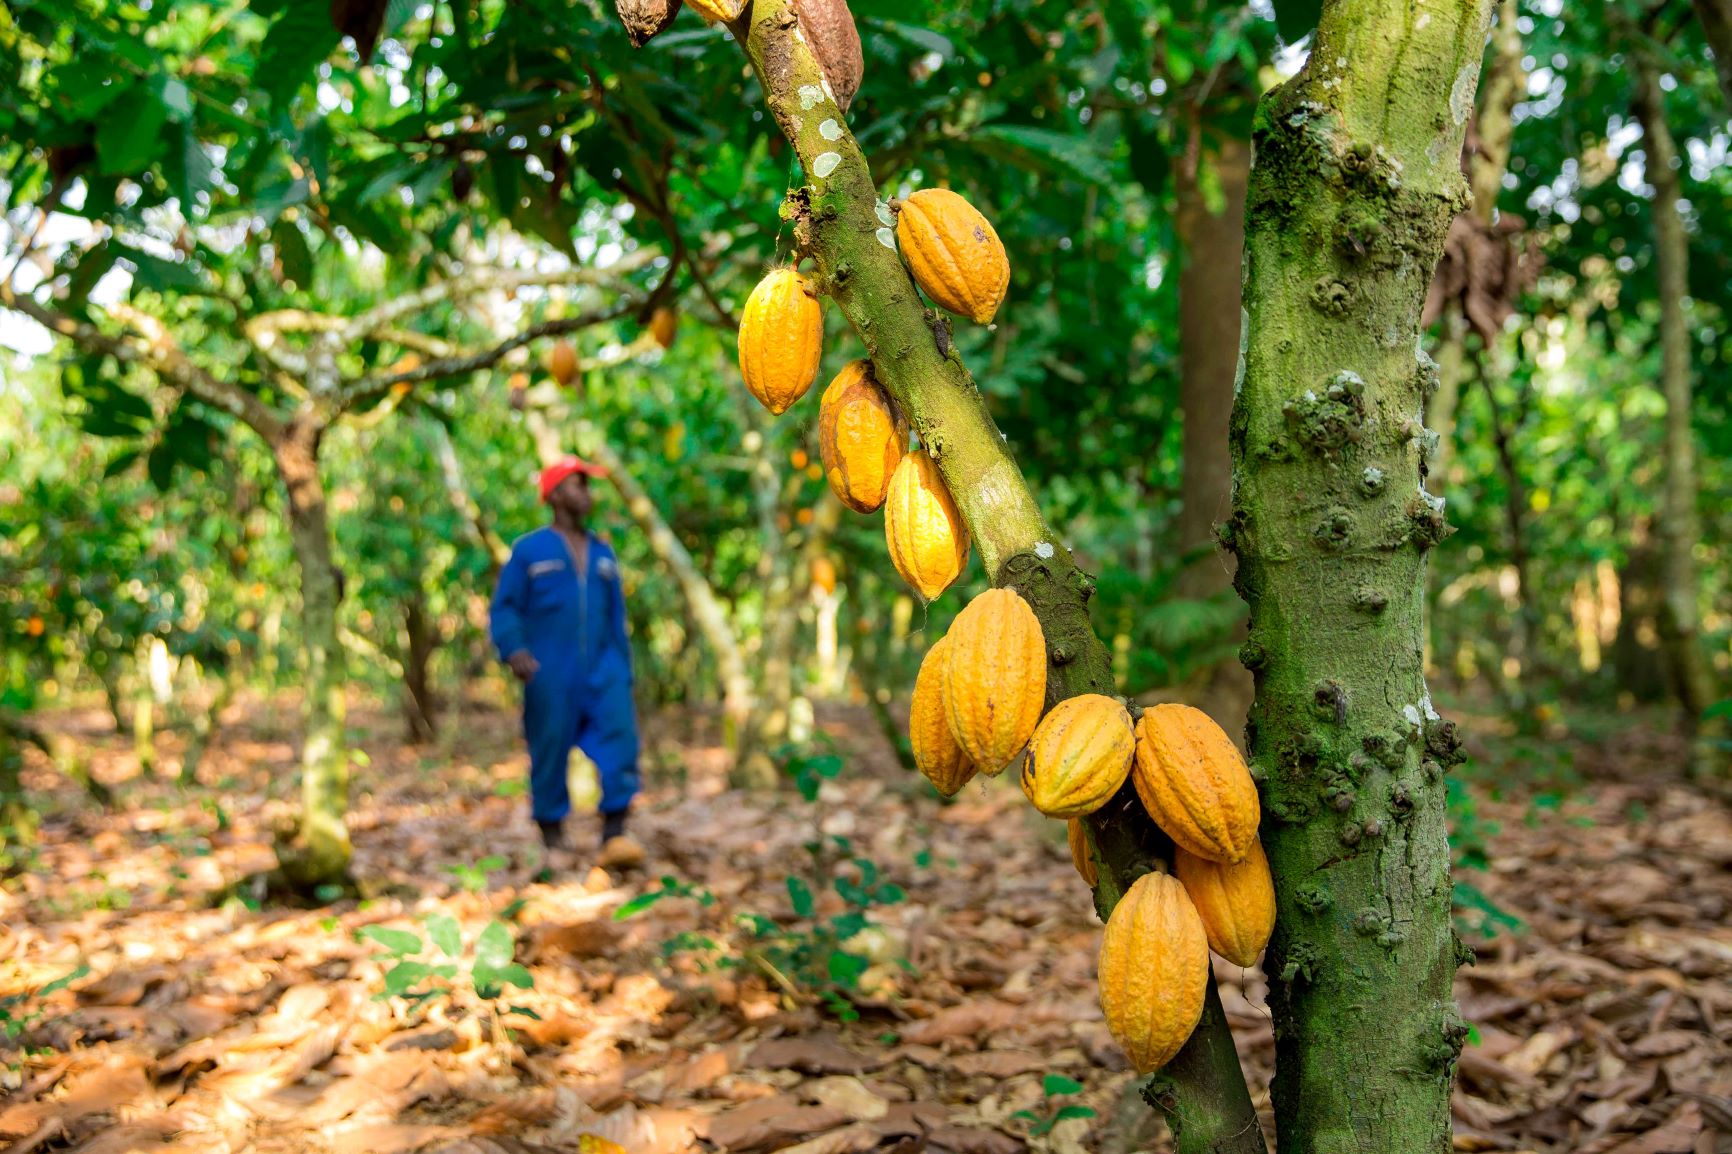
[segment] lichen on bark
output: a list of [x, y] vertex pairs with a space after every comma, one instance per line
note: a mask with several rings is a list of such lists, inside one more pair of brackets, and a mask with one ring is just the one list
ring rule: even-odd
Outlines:
[[1247, 223], [1244, 350], [1233, 418], [1234, 507], [1223, 537], [1239, 558], [1237, 584], [1253, 615], [1243, 658], [1257, 680], [1247, 742], [1264, 797], [1263, 837], [1276, 881], [1278, 922], [1267, 960], [1278, 1053], [1273, 1095], [1280, 1148], [1312, 1152], [1448, 1150], [1449, 1089], [1464, 1028], [1450, 997], [1459, 948], [1452, 929], [1443, 773], [1454, 756], [1454, 729], [1435, 715], [1423, 678], [1424, 554], [1448, 532], [1440, 502], [1423, 488], [1429, 439], [1420, 414], [1437, 369], [1419, 348], [1421, 305], [1450, 220], [1467, 196], [1458, 161], [1489, 24], [1491, 0], [1326, 2], [1307, 66], [1259, 106]]

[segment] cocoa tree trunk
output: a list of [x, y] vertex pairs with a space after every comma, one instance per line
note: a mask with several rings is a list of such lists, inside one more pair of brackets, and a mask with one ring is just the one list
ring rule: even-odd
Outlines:
[[1443, 772], [1455, 756], [1455, 729], [1433, 711], [1422, 671], [1425, 553], [1448, 532], [1439, 501], [1423, 490], [1422, 401], [1436, 366], [1419, 351], [1421, 304], [1451, 219], [1467, 196], [1458, 161], [1485, 43], [1491, 0], [1326, 0], [1306, 67], [1260, 103], [1249, 197], [1245, 294], [1249, 330], [1232, 431], [1236, 496], [1228, 535], [1252, 621], [1243, 656], [1257, 678], [1248, 742], [1264, 798], [1262, 835], [1275, 877], [1278, 917], [1266, 964], [1278, 1057], [1273, 1096], [1280, 1150], [1324, 1154], [1449, 1151], [1452, 1072], [1466, 1028], [1450, 991], [1463, 950], [1453, 931]]
[[437, 633], [427, 614], [424, 593], [416, 587], [402, 603], [403, 625], [402, 661], [404, 689], [404, 709], [408, 743], [416, 745], [425, 744], [437, 736], [437, 705], [430, 679], [430, 664], [438, 643]]
[[[985, 571], [995, 585], [1013, 588], [1039, 617], [1048, 649], [1047, 705], [1084, 692], [1115, 694], [1109, 652], [1092, 631], [1087, 606], [1095, 582], [1076, 567], [1059, 534], [1048, 525], [960, 357], [950, 350], [945, 319], [929, 319], [879, 214], [880, 204], [868, 163], [825, 87], [821, 69], [805, 39], [793, 34], [798, 21], [791, 0], [756, 0], [731, 30], [747, 54], [778, 124], [798, 156], [809, 182], [787, 204], [797, 245], [815, 260], [824, 290], [849, 319], [871, 358], [878, 378], [906, 414], [935, 461], [968, 528]], [[1164, 1071], [1159, 1104], [1172, 1103], [1180, 1152], [1262, 1154], [1263, 1140], [1241, 1072], [1219, 1059], [1233, 1049], [1223, 1016], [1208, 1014], [1179, 1055]], [[1165, 847], [1128, 791], [1091, 818], [1102, 862], [1095, 906], [1105, 916], [1136, 876], [1155, 866]]]
[[[1700, 738], [1703, 714], [1715, 698], [1711, 675], [1699, 643], [1698, 584], [1694, 551], [1700, 533], [1696, 507], [1695, 451], [1692, 427], [1692, 390], [1689, 328], [1684, 312], [1688, 273], [1688, 243], [1677, 204], [1680, 198], [1679, 159], [1665, 116], [1658, 67], [1639, 49], [1630, 54], [1635, 90], [1634, 109], [1644, 131], [1645, 177], [1655, 190], [1652, 202], [1656, 269], [1660, 302], [1661, 386], [1665, 401], [1663, 488], [1656, 519], [1661, 558], [1660, 631], [1681, 713], [1681, 728], [1694, 741]], [[1695, 750], [1696, 768], [1704, 768], [1709, 756], [1707, 749]]]
[[1516, 655], [1520, 663], [1520, 674], [1512, 696], [1520, 705], [1532, 695], [1524, 686], [1532, 686], [1544, 668], [1540, 647], [1540, 624], [1533, 600], [1532, 561], [1526, 539], [1526, 517], [1528, 498], [1514, 447], [1514, 434], [1523, 422], [1527, 406], [1521, 405], [1514, 414], [1507, 414], [1497, 397], [1492, 373], [1482, 372], [1479, 379], [1487, 404], [1491, 431], [1505, 487], [1504, 513], [1510, 563], [1516, 577], [1517, 610], [1514, 623]]
[[291, 422], [271, 448], [288, 495], [291, 541], [301, 576], [304, 705], [301, 759], [302, 812], [291, 842], [279, 841], [277, 853], [285, 877], [297, 890], [345, 882], [352, 851], [346, 823], [349, 769], [344, 730], [345, 658], [337, 626], [339, 593], [323, 484], [318, 472], [318, 452], [324, 425], [305, 417]]
[[[1244, 234], [1244, 208], [1251, 153], [1247, 141], [1228, 140], [1216, 151], [1178, 166], [1176, 226], [1184, 261], [1179, 280], [1181, 376], [1180, 390], [1183, 415], [1182, 504], [1178, 521], [1179, 546], [1187, 556], [1200, 549], [1205, 555], [1182, 571], [1176, 589], [1183, 598], [1204, 599], [1227, 593], [1232, 584], [1231, 561], [1216, 547], [1215, 524], [1226, 517], [1230, 502], [1231, 462], [1228, 436], [1240, 335], [1240, 287]], [[1252, 678], [1240, 663], [1228, 659], [1206, 672], [1198, 705], [1239, 742], [1252, 695]], [[1212, 203], [1200, 180], [1199, 165], [1206, 165], [1219, 184], [1219, 203]]]

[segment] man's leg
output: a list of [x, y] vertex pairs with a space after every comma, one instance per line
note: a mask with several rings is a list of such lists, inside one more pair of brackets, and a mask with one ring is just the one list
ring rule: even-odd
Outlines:
[[[628, 682], [622, 682], [595, 697], [579, 723], [578, 744], [596, 765], [601, 792], [599, 809], [603, 820], [602, 836], [604, 855], [620, 859], [610, 864], [636, 864], [643, 852], [634, 844], [626, 846], [625, 826], [630, 807], [640, 787], [638, 763], [639, 746], [634, 707]], [[611, 844], [615, 847], [610, 855], [607, 847]]]
[[566, 769], [578, 722], [572, 694], [545, 666], [525, 688], [525, 732], [530, 754], [530, 785], [532, 813], [546, 847], [556, 848], [562, 844], [561, 827], [570, 809]]

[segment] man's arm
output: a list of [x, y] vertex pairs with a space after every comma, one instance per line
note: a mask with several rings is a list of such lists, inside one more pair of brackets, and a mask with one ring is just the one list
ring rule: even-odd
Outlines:
[[538, 664], [527, 648], [523, 616], [528, 588], [526, 567], [519, 549], [514, 548], [501, 574], [490, 609], [490, 634], [497, 653], [519, 679], [527, 682], [538, 671]]

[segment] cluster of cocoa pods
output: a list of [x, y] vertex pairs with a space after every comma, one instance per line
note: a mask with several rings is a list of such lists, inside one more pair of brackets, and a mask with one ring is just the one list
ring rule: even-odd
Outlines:
[[[820, 452], [824, 474], [839, 500], [861, 514], [884, 508], [887, 550], [898, 573], [928, 602], [960, 577], [970, 553], [970, 536], [933, 458], [923, 449], [909, 451], [910, 421], [877, 378], [870, 360], [852, 360], [834, 377], [821, 398], [819, 418]], [[898, 244], [917, 283], [937, 304], [983, 323], [991, 322], [1008, 288], [1009, 266], [1002, 243], [990, 223], [961, 196], [942, 188], [916, 191], [899, 205], [897, 225]], [[774, 415], [783, 414], [806, 394], [815, 379], [822, 355], [823, 315], [816, 282], [786, 266], [769, 272], [752, 291], [742, 312], [738, 336], [739, 367], [749, 392]]]
[[1274, 929], [1273, 879], [1257, 836], [1261, 810], [1254, 781], [1232, 740], [1202, 711], [1178, 703], [1153, 706], [1134, 721], [1124, 702], [1103, 694], [1086, 694], [1066, 699], [1045, 713], [1047, 646], [1039, 619], [1015, 590], [991, 589], [974, 598], [925, 656], [916, 680], [910, 715], [910, 739], [918, 769], [948, 797], [979, 773], [996, 775], [1024, 753], [1020, 786], [1041, 813], [1069, 821], [1068, 838], [1077, 869], [1093, 888], [1099, 873], [1085, 819], [1114, 797], [1129, 777], [1143, 808], [1175, 845], [1172, 873], [1145, 873], [1123, 894], [1108, 920], [1099, 959], [1100, 998], [1108, 1026], [1139, 1071], [1150, 1072], [1172, 1059], [1201, 1018], [1211, 950], [1239, 966], [1253, 965]]

